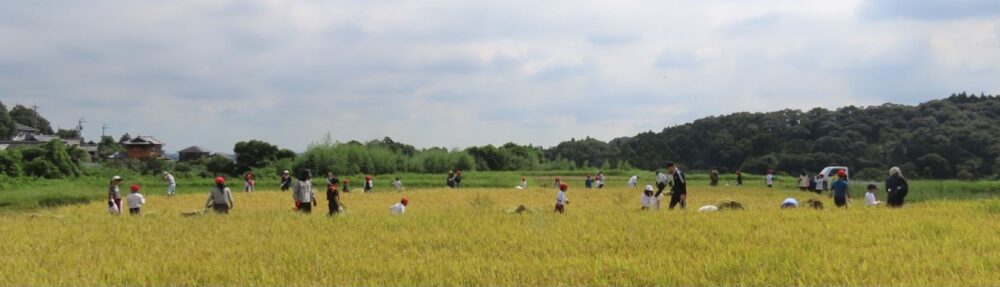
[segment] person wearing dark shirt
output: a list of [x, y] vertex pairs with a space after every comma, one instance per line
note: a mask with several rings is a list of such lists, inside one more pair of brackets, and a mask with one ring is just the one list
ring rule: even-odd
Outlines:
[[454, 184], [456, 189], [460, 189], [461, 187], [461, 185], [462, 177], [460, 169], [458, 172], [457, 170], [454, 179]]
[[593, 184], [593, 180], [590, 175], [587, 175], [585, 179], [585, 188], [587, 189], [591, 189]]
[[739, 186], [743, 186], [743, 178], [742, 173], [741, 171], [737, 171], [736, 176], [736, 185]]
[[892, 167], [890, 170], [890, 176], [886, 181], [887, 195], [887, 206], [893, 208], [903, 207], [904, 201], [908, 193], [908, 185], [907, 180], [903, 176], [900, 169], [897, 167]]
[[282, 173], [280, 180], [280, 191], [288, 191], [291, 187], [292, 179], [290, 175], [290, 171], [286, 170]]
[[843, 169], [838, 172], [838, 179], [831, 186], [832, 191], [831, 194], [837, 207], [847, 207], [848, 199], [850, 199], [849, 186], [846, 173]]
[[[671, 199], [669, 208], [672, 209], [679, 203], [683, 210], [686, 206], [686, 180], [684, 175], [674, 163], [671, 162], [667, 164], [667, 174], [672, 175], [673, 179], [673, 184], [671, 188]], [[660, 196], [662, 192], [657, 192], [656, 197]]]

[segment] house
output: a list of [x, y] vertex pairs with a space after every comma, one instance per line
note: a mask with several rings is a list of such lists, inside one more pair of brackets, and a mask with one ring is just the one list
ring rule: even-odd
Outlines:
[[193, 161], [208, 157], [210, 156], [210, 152], [203, 148], [196, 146], [192, 146], [178, 152], [179, 156], [179, 161]]
[[16, 130], [15, 134], [12, 139], [12, 141], [23, 141], [33, 135], [40, 134], [40, 130], [32, 127], [15, 122], [15, 126]]
[[128, 158], [140, 159], [159, 158], [164, 156], [163, 147], [165, 144], [161, 141], [149, 136], [138, 136], [130, 140], [121, 143], [126, 150]]

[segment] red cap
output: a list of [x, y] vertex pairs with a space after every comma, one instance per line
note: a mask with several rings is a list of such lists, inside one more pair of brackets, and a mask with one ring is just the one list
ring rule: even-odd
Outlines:
[[130, 190], [134, 192], [136, 192], [140, 190], [140, 186], [138, 184], [134, 184], [130, 186]]
[[349, 183], [349, 180], [345, 179], [346, 180], [343, 180], [344, 185], [345, 184]]
[[560, 190], [565, 191], [568, 189], [568, 184], [564, 183], [561, 183], [559, 187], [560, 187]]
[[837, 172], [838, 176], [842, 177], [846, 177], [847, 175], [845, 170], [840, 170]]
[[409, 201], [407, 197], [403, 197], [400, 202], [405, 206], [409, 204], [408, 203]]
[[222, 177], [220, 176], [215, 178], [215, 183], [218, 184], [223, 184], [225, 183], [225, 179]]
[[371, 180], [372, 178], [372, 176], [370, 175], [368, 175], [364, 178], [367, 180]]

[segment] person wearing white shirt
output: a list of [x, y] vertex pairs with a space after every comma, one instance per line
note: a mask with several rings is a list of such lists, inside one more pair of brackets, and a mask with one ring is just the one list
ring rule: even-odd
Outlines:
[[647, 185], [643, 193], [641, 200], [641, 210], [650, 210], [655, 207], [656, 200], [654, 196], [654, 189], [652, 185]]
[[631, 176], [628, 182], [628, 186], [629, 188], [633, 188], [636, 187], [638, 179], [637, 175], [632, 175], [634, 176]]
[[526, 179], [525, 177], [521, 177], [520, 189], [525, 190], [528, 188], [528, 184]]
[[560, 213], [565, 213], [565, 205], [569, 203], [569, 202], [566, 196], [566, 193], [568, 189], [568, 185], [565, 183], [561, 183], [559, 186], [559, 191], [556, 198], [555, 212]]
[[399, 202], [394, 205], [393, 204], [390, 208], [390, 213], [393, 215], [401, 215], [405, 213], [406, 211], [406, 207], [408, 204], [408, 198], [404, 197]]
[[773, 173], [773, 170], [769, 170], [768, 173], [765, 178], [765, 182], [767, 187], [769, 188], [773, 187], [775, 179], [775, 177]]
[[865, 196], [866, 200], [866, 205], [869, 206], [880, 206], [882, 202], [877, 200], [875, 193], [878, 187], [874, 184], [869, 184], [867, 187], [867, 191]]
[[393, 187], [398, 191], [399, 191], [403, 190], [403, 186], [401, 180], [397, 177], [393, 183]]
[[315, 193], [311, 183], [312, 171], [307, 169], [301, 172], [295, 185], [292, 192], [293, 198], [299, 205], [299, 211], [307, 214], [311, 213], [312, 207], [317, 204], [318, 204], [315, 199]]
[[657, 193], [662, 193], [662, 192], [666, 187], [669, 180], [668, 176], [664, 173], [659, 171], [657, 171], [656, 180]]
[[166, 192], [167, 196], [174, 196], [176, 191], [176, 182], [174, 176], [168, 172], [164, 172], [164, 174], [163, 178], [167, 184], [167, 188]]
[[130, 188], [131, 193], [126, 197], [126, 201], [129, 208], [129, 213], [132, 215], [140, 215], [141, 213], [140, 208], [146, 203], [145, 199], [143, 195], [139, 193], [140, 187], [138, 184], [133, 184]]

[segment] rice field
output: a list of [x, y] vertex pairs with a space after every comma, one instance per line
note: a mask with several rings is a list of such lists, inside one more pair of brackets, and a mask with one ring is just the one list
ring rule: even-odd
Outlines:
[[[847, 210], [832, 208], [832, 201], [823, 196], [795, 191], [745, 187], [711, 187], [692, 186], [686, 210], [639, 211], [639, 189], [615, 188], [595, 190], [571, 187], [566, 215], [552, 213], [556, 191], [550, 188], [508, 189], [428, 189], [402, 192], [352, 193], [342, 195], [348, 214], [327, 218], [325, 196], [318, 190], [321, 202], [311, 215], [295, 213], [289, 192], [235, 193], [235, 208], [229, 216], [203, 215], [184, 217], [182, 213], [201, 210], [207, 194], [185, 194], [172, 198], [150, 195], [142, 216], [109, 216], [103, 202], [0, 215], [0, 286], [101, 285], [155, 286], [254, 285], [310, 286], [317, 285], [621, 285], [843, 285], [994, 286], [1000, 284], [1000, 199], [956, 201], [930, 200], [912, 204], [901, 210], [863, 207], [859, 197]], [[778, 205], [786, 197], [824, 200], [826, 210], [779, 210]], [[746, 210], [699, 213], [697, 207], [730, 199], [744, 204]], [[405, 216], [391, 216], [387, 209], [405, 195], [411, 200]], [[532, 212], [515, 215], [513, 209], [523, 204]]]

